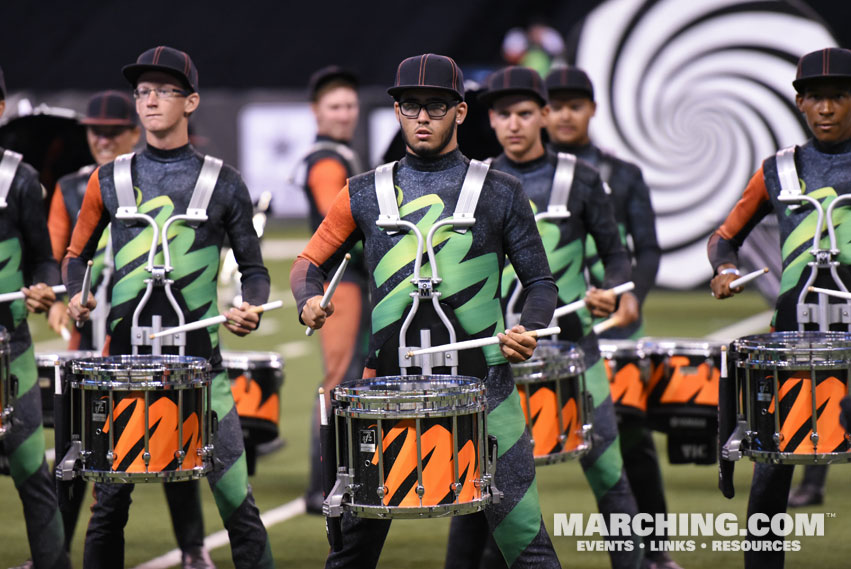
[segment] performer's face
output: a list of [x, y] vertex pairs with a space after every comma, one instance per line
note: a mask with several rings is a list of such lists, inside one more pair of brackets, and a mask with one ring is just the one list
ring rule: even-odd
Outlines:
[[[404, 140], [409, 151], [421, 157], [435, 156], [451, 152], [457, 148], [457, 125], [462, 123], [466, 116], [467, 106], [465, 102], [457, 102], [446, 91], [425, 88], [423, 89], [413, 89], [403, 92], [394, 106]], [[425, 106], [421, 107], [416, 115], [410, 111], [418, 105], [431, 105], [431, 115]]]
[[798, 108], [804, 115], [808, 125], [815, 138], [821, 142], [828, 143], [835, 143], [842, 142], [851, 138], [851, 84], [844, 82], [825, 82], [808, 86], [805, 93], [796, 96], [796, 101]]
[[328, 136], [336, 140], [349, 141], [353, 138], [359, 115], [358, 95], [355, 90], [347, 86], [339, 86], [322, 93], [312, 107], [317, 123], [317, 132], [321, 135]]
[[494, 130], [498, 140], [508, 157], [517, 162], [523, 162], [535, 159], [544, 153], [543, 146], [541, 142], [541, 130], [545, 123], [545, 119], [549, 111], [548, 107], [543, 107], [536, 101], [523, 94], [502, 97], [496, 100], [489, 112], [490, 125]]
[[132, 127], [111, 125], [91, 125], [86, 128], [89, 148], [93, 157], [98, 165], [102, 165], [112, 161], [121, 154], [130, 153], [140, 138], [140, 130], [137, 126]]
[[557, 92], [551, 95], [549, 103], [551, 110], [546, 121], [546, 126], [550, 139], [556, 144], [581, 145], [590, 142], [588, 130], [590, 121], [596, 110], [596, 105], [585, 93], [565, 91], [561, 93]]
[[[184, 87], [177, 78], [169, 74], [161, 72], [147, 72], [140, 76], [136, 86], [136, 92], [144, 91], [148, 94], [136, 97], [136, 109], [141, 123], [148, 132], [162, 135], [178, 128], [182, 121], [187, 120], [190, 114], [196, 110], [200, 98], [197, 92], [187, 93]], [[157, 89], [164, 89], [169, 91], [168, 97], [158, 94]]]

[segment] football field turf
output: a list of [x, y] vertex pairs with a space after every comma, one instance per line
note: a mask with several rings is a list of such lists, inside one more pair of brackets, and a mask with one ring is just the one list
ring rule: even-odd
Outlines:
[[[256, 474], [251, 481], [260, 512], [272, 511], [301, 497], [306, 486], [309, 420], [321, 372], [317, 337], [307, 338], [297, 320], [288, 285], [290, 260], [282, 247], [274, 247], [278, 258], [267, 255], [273, 283], [272, 299], [285, 299], [285, 309], [266, 314], [259, 332], [241, 340], [222, 329], [223, 342], [228, 350], [269, 350], [281, 353], [285, 361], [285, 378], [281, 402], [281, 433], [286, 442], [285, 448], [259, 460]], [[646, 306], [646, 334], [664, 337], [700, 337], [768, 309], [767, 303], [753, 291], [720, 303], [710, 297], [707, 289], [688, 292], [652, 291]], [[665, 435], [656, 434], [670, 513], [734, 514], [743, 525], [752, 464], [745, 460], [736, 465], [736, 498], [727, 501], [717, 488], [717, 466], [669, 465], [665, 449]], [[851, 514], [851, 466], [833, 466], [828, 477], [826, 505], [801, 511], [826, 514], [824, 536], [798, 538], [801, 551], [787, 553], [787, 568], [847, 567], [849, 531], [844, 529]], [[126, 530], [126, 568], [135, 567], [162, 555], [176, 547], [163, 493], [158, 484], [137, 484]], [[442, 568], [449, 523], [447, 519], [395, 521], [383, 551], [380, 568]], [[301, 513], [267, 526], [277, 567], [300, 568], [321, 567], [328, 549], [322, 518]], [[538, 468], [538, 483], [544, 519], [552, 536], [554, 514], [591, 513], [597, 511], [588, 485], [576, 461]], [[0, 569], [21, 563], [29, 556], [20, 505], [10, 477], [0, 477]], [[695, 551], [674, 551], [671, 556], [687, 569], [743, 566], [742, 553], [712, 552], [712, 541], [733, 539], [717, 536], [672, 538], [684, 548], [692, 541]], [[581, 538], [553, 536], [555, 546], [563, 566], [588, 569], [609, 567], [606, 553], [579, 551]], [[29, 317], [37, 342], [37, 352], [61, 350], [63, 344], [48, 332], [42, 316]], [[213, 534], [223, 529], [209, 487], [202, 481], [206, 534]], [[82, 549], [89, 508], [85, 506], [75, 535], [72, 555], [74, 567], [82, 567]], [[219, 568], [232, 567], [228, 545], [212, 548], [211, 555]], [[52, 431], [46, 431], [48, 448], [52, 447]]]

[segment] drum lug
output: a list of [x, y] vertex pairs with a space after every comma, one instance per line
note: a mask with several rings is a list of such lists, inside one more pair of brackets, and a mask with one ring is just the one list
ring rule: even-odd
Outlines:
[[115, 457], [115, 453], [111, 450], [109, 451], [108, 451], [106, 455], [106, 459], [110, 467], [112, 467]]
[[343, 513], [343, 501], [354, 482], [354, 476], [347, 473], [345, 467], [338, 469], [337, 479], [329, 494], [324, 500], [322, 509], [323, 513], [326, 517], [340, 517]]
[[727, 441], [723, 446], [721, 450], [721, 458], [728, 461], [737, 461], [743, 458], [742, 446], [743, 441], [748, 437], [747, 430], [748, 425], [746, 421], [740, 419], [737, 424], [735, 429]]
[[81, 442], [77, 440], [71, 441], [70, 446], [64, 457], [57, 464], [55, 471], [55, 475], [58, 480], [65, 481], [73, 480], [77, 474], [75, 468], [82, 455], [81, 451], [82, 447]]

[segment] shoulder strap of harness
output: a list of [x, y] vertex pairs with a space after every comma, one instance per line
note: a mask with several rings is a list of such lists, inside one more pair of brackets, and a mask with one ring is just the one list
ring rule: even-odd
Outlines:
[[453, 215], [454, 224], [454, 230], [459, 233], [465, 233], [467, 229], [475, 223], [475, 211], [487, 173], [490, 167], [489, 163], [476, 160], [471, 160], [459, 195]]
[[802, 193], [795, 162], [795, 154], [796, 146], [793, 145], [779, 150], [776, 154], [776, 166], [782, 197], [791, 197], [800, 196]]
[[344, 159], [353, 175], [363, 172], [360, 160], [356, 153], [349, 147], [343, 143], [321, 140], [323, 141], [316, 141], [305, 156], [306, 158], [313, 153], [325, 150], [336, 152]]
[[11, 187], [17, 169], [22, 159], [22, 155], [16, 152], [8, 150], [4, 150], [2, 160], [0, 160], [0, 209], [5, 209], [7, 206], [7, 197]]
[[113, 169], [113, 181], [115, 188], [118, 205], [117, 215], [132, 215], [137, 213], [137, 207], [132, 180], [131, 166], [134, 153], [131, 152], [117, 157], [114, 162]]
[[224, 162], [220, 159], [206, 155], [203, 164], [187, 209], [186, 214], [194, 220], [201, 222], [207, 220], [207, 208]]
[[379, 218], [376, 223], [380, 227], [386, 229], [388, 234], [393, 234], [399, 231], [398, 222], [400, 219], [393, 176], [396, 161], [380, 165], [375, 171], [375, 188], [379, 209]]
[[576, 158], [573, 154], [559, 152], [557, 156], [558, 160], [553, 180], [552, 188], [548, 205], [547, 211], [551, 213], [558, 213], [566, 211], [571, 188], [573, 183], [576, 164]]

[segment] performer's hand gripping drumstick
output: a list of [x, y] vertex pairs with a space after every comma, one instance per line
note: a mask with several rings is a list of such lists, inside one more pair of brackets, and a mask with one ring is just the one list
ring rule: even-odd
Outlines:
[[821, 288], [822, 287], [808, 286], [808, 292], [813, 292], [844, 299], [851, 300], [851, 293], [836, 290]]
[[759, 269], [745, 275], [739, 276], [735, 274], [735, 267], [731, 264], [726, 264], [718, 267], [718, 274], [711, 281], [710, 285], [713, 296], [719, 299], [727, 298], [743, 291], [742, 286], [761, 276], [769, 272], [768, 268]]
[[[490, 345], [499, 344], [503, 345], [503, 354], [512, 362], [527, 360], [536, 345], [535, 339], [542, 336], [548, 336], [560, 333], [561, 329], [557, 326], [548, 328], [527, 331], [521, 326], [516, 326], [504, 333], [491, 337], [463, 341], [409, 351], [406, 355], [406, 359], [419, 355], [478, 348]], [[531, 352], [526, 350], [531, 344]]]
[[24, 299], [28, 299], [32, 294], [36, 290], [40, 291], [42, 286], [48, 289], [54, 293], [54, 299], [56, 294], [62, 294], [66, 292], [66, 288], [65, 285], [59, 285], [51, 287], [39, 284], [28, 288], [26, 287], [19, 291], [0, 294], [0, 303], [4, 303]]
[[308, 327], [305, 332], [306, 336], [311, 336], [315, 330], [320, 328], [324, 325], [325, 319], [333, 313], [334, 309], [330, 301], [344, 273], [346, 267], [351, 258], [351, 254], [347, 253], [337, 269], [324, 294], [317, 303], [313, 300], [320, 297], [314, 297], [308, 300], [302, 311], [302, 320]]
[[[149, 339], [153, 339], [182, 332], [187, 332], [214, 325], [223, 324], [230, 330], [239, 335], [244, 335], [256, 328], [256, 323], [260, 321], [257, 315], [266, 311], [283, 307], [283, 301], [278, 300], [257, 306], [251, 306], [244, 302], [241, 308], [231, 308], [226, 314], [212, 317], [170, 328], [151, 335]], [[235, 315], [239, 315], [240, 321], [234, 321]], [[252, 314], [254, 318], [247, 317]]]
[[[92, 267], [93, 267], [93, 261], [89, 259], [83, 279], [82, 288], [80, 294], [80, 302], [82, 305], [86, 305], [90, 296]], [[76, 327], [79, 328], [83, 326], [84, 322], [80, 320], [76, 320]]]
[[[558, 308], [554, 311], [553, 316], [554, 320], [566, 315], [573, 313], [587, 306], [586, 301], [590, 295], [593, 302], [597, 302], [599, 296], [599, 299], [604, 299], [604, 295], [608, 296], [610, 294], [617, 296], [632, 290], [636, 287], [633, 282], [629, 281], [620, 285], [616, 286], [611, 289], [605, 290], [593, 289], [589, 290], [585, 298], [573, 302]], [[600, 316], [606, 316], [609, 314], [604, 312]], [[612, 310], [615, 304], [612, 301]]]

